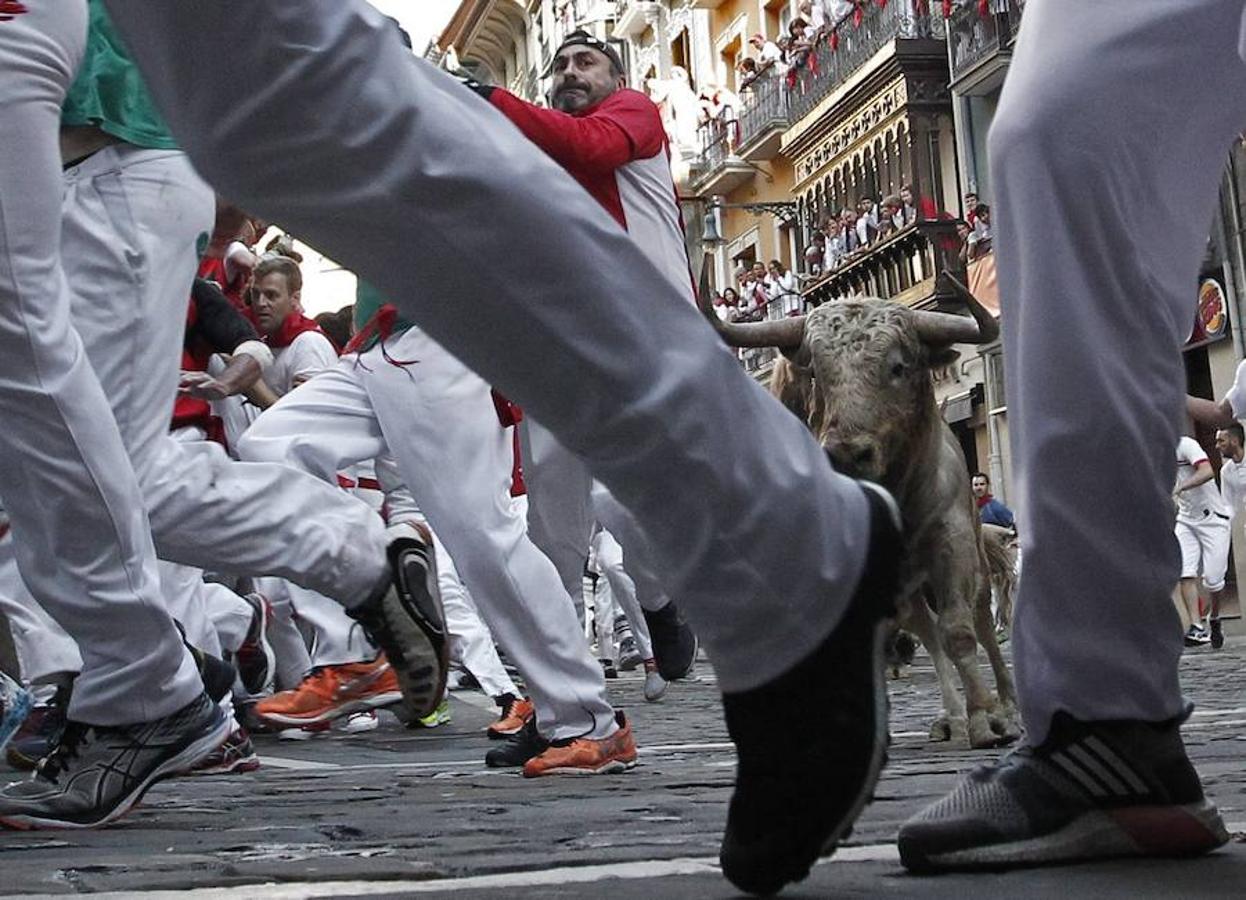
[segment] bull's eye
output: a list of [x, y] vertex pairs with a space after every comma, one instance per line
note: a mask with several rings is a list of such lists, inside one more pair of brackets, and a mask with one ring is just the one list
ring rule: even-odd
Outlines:
[[891, 368], [891, 374], [893, 378], [900, 378], [905, 374], [906, 368], [903, 362], [895, 362]]

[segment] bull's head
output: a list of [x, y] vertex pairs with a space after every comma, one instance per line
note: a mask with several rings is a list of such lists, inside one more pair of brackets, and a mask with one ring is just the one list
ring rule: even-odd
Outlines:
[[939, 291], [961, 297], [972, 316], [916, 310], [894, 303], [868, 298], [827, 302], [806, 315], [759, 323], [723, 323], [702, 300], [702, 308], [726, 342], [735, 347], [777, 347], [783, 354], [772, 376], [772, 387], [791, 409], [801, 397], [806, 420], [841, 472], [896, 486], [913, 450], [938, 422], [932, 387], [932, 370], [956, 360], [955, 344], [979, 344], [993, 342], [1000, 332], [996, 321], [960, 282], [945, 274], [940, 276]]

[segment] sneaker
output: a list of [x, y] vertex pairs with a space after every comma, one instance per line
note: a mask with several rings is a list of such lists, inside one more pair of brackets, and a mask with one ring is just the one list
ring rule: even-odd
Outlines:
[[547, 749], [524, 764], [523, 775], [528, 778], [559, 774], [583, 775], [611, 774], [625, 771], [636, 765], [637, 753], [630, 724], [620, 710], [615, 713], [618, 730], [604, 739], [578, 738], [552, 741]]
[[[726, 724], [738, 754], [737, 777], [720, 854], [724, 875], [741, 891], [766, 895], [777, 893], [785, 884], [805, 878], [817, 858], [832, 854], [872, 795], [885, 760], [888, 728], [884, 645], [895, 610], [896, 583], [902, 559], [902, 538], [899, 512], [889, 494], [874, 484], [859, 482], [870, 505], [869, 547], [863, 576], [838, 625], [819, 647], [786, 673], [755, 689], [723, 696]], [[792, 722], [802, 721], [800, 740], [789, 740]], [[824, 712], [811, 719], [806, 712], [814, 707]]]
[[298, 726], [279, 729], [276, 733], [279, 741], [291, 742], [296, 741], [305, 741], [322, 735], [326, 735], [332, 730], [332, 722], [325, 721], [302, 726]]
[[192, 645], [184, 642], [198, 669], [206, 693], [215, 702], [219, 702], [230, 694], [239, 674], [232, 664]]
[[549, 746], [549, 742], [540, 735], [536, 727], [535, 718], [528, 721], [518, 733], [509, 738], [501, 745], [487, 752], [485, 762], [488, 767], [495, 768], [522, 767], [531, 759], [543, 753]]
[[535, 709], [533, 704], [528, 698], [517, 698], [512, 694], [507, 693], [499, 696], [496, 701], [501, 710], [499, 718], [487, 727], [487, 736], [491, 739], [504, 739], [518, 733], [535, 715]]
[[1206, 630], [1200, 626], [1192, 624], [1184, 635], [1184, 643], [1186, 647], [1194, 647], [1204, 645], [1210, 642], [1210, 638]]
[[644, 660], [636, 646], [635, 638], [630, 634], [623, 637], [619, 644], [619, 651], [618, 668], [622, 671], [633, 671], [642, 665]]
[[605, 679], [618, 679], [618, 672], [613, 661], [609, 659], [601, 658], [599, 662], [602, 668]]
[[650, 634], [654, 655], [659, 667], [658, 671], [666, 681], [675, 681], [691, 676], [699, 647], [697, 636], [686, 623], [673, 601], [656, 612], [648, 610], [643, 611]]
[[203, 776], [252, 772], [260, 768], [260, 761], [250, 737], [244, 728], [237, 727], [221, 745], [186, 774], [194, 776]]
[[998, 868], [1129, 856], [1178, 857], [1201, 855], [1227, 842], [1228, 834], [1218, 812], [1206, 798], [1180, 738], [1178, 721], [1157, 724], [1129, 721], [1083, 723], [1062, 712], [1053, 718], [1051, 733], [1040, 746], [1023, 745], [993, 764], [973, 771], [952, 792], [902, 825], [898, 841], [902, 864], [914, 873], [987, 867]]
[[391, 542], [387, 550], [392, 577], [374, 596], [346, 612], [360, 623], [372, 641], [383, 650], [397, 676], [401, 692], [399, 716], [408, 722], [433, 713], [443, 697], [449, 664], [449, 644], [446, 634], [444, 614], [437, 584], [437, 571], [430, 538], [421, 530], [420, 537], [398, 537]]
[[261, 593], [249, 593], [242, 597], [253, 609], [252, 624], [244, 641], [238, 649], [234, 659], [242, 686], [250, 696], [265, 696], [274, 693], [276, 665], [275, 655], [266, 633], [274, 615], [269, 602]]
[[449, 705], [448, 699], [443, 699], [438, 705], [434, 711], [427, 716], [421, 717], [414, 722], [409, 724], [408, 727], [434, 728], [451, 722], [452, 716]]
[[255, 713], [263, 719], [282, 725], [305, 725], [331, 721], [354, 712], [387, 706], [401, 701], [398, 679], [383, 653], [373, 661], [317, 667], [295, 688], [258, 701], [255, 705]]
[[20, 829], [53, 828], [89, 828], [106, 824], [127, 813], [156, 781], [187, 771], [216, 750], [229, 735], [232, 723], [219, 706], [204, 693], [169, 716], [151, 722], [119, 727], [98, 727], [70, 721], [58, 745], [28, 780], [17, 782], [0, 791], [0, 825]]
[[[1209, 640], [1212, 647], [1217, 650], [1222, 648], [1224, 644], [1224, 637], [1222, 627], [1222, 621], [1218, 618], [1210, 619], [1209, 626], [1210, 624]], [[1, 746], [3, 741], [0, 741]]]
[[380, 727], [379, 717], [375, 711], [369, 710], [354, 713], [340, 720], [339, 730], [344, 733], [353, 734], [364, 733], [376, 730]]
[[13, 735], [7, 748], [6, 759], [13, 768], [24, 770], [34, 770], [40, 761], [56, 747], [66, 726], [68, 705], [72, 691], [72, 678], [64, 678], [58, 683], [55, 694], [48, 703], [34, 706]]
[[10, 739], [18, 730], [31, 710], [33, 703], [33, 697], [23, 686], [2, 672], [0, 672], [0, 752], [4, 749]]
[[643, 693], [647, 702], [656, 702], [663, 697], [668, 687], [668, 683], [660, 674], [657, 669], [656, 661], [652, 659], [644, 660], [645, 678]]

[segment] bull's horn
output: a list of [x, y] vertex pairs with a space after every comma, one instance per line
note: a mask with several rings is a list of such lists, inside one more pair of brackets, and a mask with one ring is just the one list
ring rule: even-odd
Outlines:
[[925, 311], [915, 311], [915, 325], [919, 335], [925, 343], [935, 346], [948, 346], [959, 343], [976, 344], [988, 344], [999, 336], [999, 325], [994, 317], [965, 286], [947, 272], [940, 274], [939, 292], [963, 299], [971, 314], [972, 318], [954, 314]]
[[708, 280], [710, 255], [706, 253], [697, 296], [697, 303], [699, 308], [724, 341], [730, 346], [741, 348], [759, 348], [772, 347], [780, 349], [795, 350], [803, 342], [805, 315], [757, 323], [730, 323], [720, 320], [713, 307]]

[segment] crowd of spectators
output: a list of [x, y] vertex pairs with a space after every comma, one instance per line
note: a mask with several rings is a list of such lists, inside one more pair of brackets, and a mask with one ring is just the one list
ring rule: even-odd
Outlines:
[[759, 321], [768, 318], [768, 308], [775, 303], [782, 303], [781, 309], [787, 314], [799, 311], [800, 301], [795, 275], [778, 259], [770, 261], [769, 266], [758, 260], [747, 266], [741, 265], [735, 273], [736, 287], [727, 287], [714, 298], [714, 309], [720, 320], [731, 322]]

